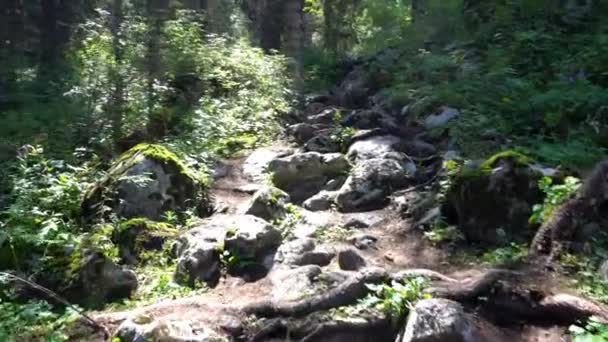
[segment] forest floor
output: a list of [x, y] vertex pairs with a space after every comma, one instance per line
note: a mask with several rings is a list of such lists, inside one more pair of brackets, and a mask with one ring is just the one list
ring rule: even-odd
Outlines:
[[[373, 247], [359, 252], [370, 266], [380, 267], [390, 272], [396, 272], [408, 269], [427, 269], [435, 271], [457, 280], [475, 279], [490, 269], [505, 267], [518, 273], [518, 278], [522, 283], [531, 284], [544, 294], [565, 293], [576, 294], [567, 277], [558, 273], [546, 271], [543, 266], [525, 262], [507, 265], [484, 265], [473, 259], [467, 260], [456, 256], [475, 253], [475, 249], [462, 244], [448, 247], [435, 245], [426, 239], [421, 231], [413, 227], [412, 223], [400, 217], [391, 206], [384, 209], [368, 212], [346, 214], [333, 210], [314, 213], [331, 226], [339, 226], [355, 218], [372, 223], [368, 228], [354, 228], [357, 232], [372, 236], [377, 240]], [[148, 306], [119, 312], [109, 311], [96, 312], [92, 317], [113, 332], [124, 321], [131, 318], [144, 316], [156, 320], [192, 320], [204, 325], [222, 329], [227, 320], [247, 320], [240, 308], [263, 301], [272, 296], [272, 285], [268, 277], [251, 282], [226, 274], [221, 279], [217, 286], [200, 295], [185, 298], [165, 300]], [[248, 155], [221, 161], [221, 173], [214, 183], [211, 194], [223, 213], [241, 214], [252, 198], [252, 192], [262, 186], [263, 180], [252, 182], [243, 174], [243, 167]], [[504, 332], [517, 337], [516, 341], [543, 342], [567, 341], [563, 327], [526, 325], [523, 321], [520, 325], [506, 327]], [[336, 250], [348, 248], [351, 244], [346, 241], [318, 241]], [[331, 264], [326, 267], [327, 271], [338, 271], [339, 267], [335, 259]], [[294, 147], [283, 143], [269, 148], [280, 150]]]

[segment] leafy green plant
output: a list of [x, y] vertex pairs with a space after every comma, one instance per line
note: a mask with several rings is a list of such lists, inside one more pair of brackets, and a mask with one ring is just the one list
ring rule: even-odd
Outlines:
[[41, 301], [32, 301], [24, 304], [7, 301], [0, 298], [0, 340], [10, 342], [22, 340], [31, 341], [42, 341], [57, 342], [70, 341], [70, 337], [67, 330], [70, 324], [76, 321], [79, 316], [76, 312], [71, 309], [59, 310], [52, 307], [48, 303]]
[[279, 219], [273, 221], [273, 225], [277, 227], [282, 234], [284, 239], [294, 239], [293, 233], [298, 224], [303, 222], [304, 218], [299, 207], [290, 203], [285, 206], [285, 213], [283, 217]]
[[418, 277], [401, 282], [394, 281], [389, 284], [374, 285], [370, 284], [366, 285], [371, 292], [366, 298], [360, 300], [356, 306], [344, 308], [348, 314], [369, 310], [376, 310], [384, 314], [391, 319], [392, 323], [396, 326], [400, 326], [404, 321], [412, 308], [419, 300], [432, 298], [429, 294], [423, 293], [428, 284], [428, 280], [422, 277]]
[[231, 271], [239, 271], [244, 269], [250, 266], [258, 264], [258, 263], [255, 259], [245, 258], [228, 250], [224, 250], [221, 255], [221, 260], [222, 264], [226, 270]]
[[534, 224], [540, 224], [549, 219], [554, 210], [570, 198], [578, 190], [581, 185], [581, 180], [575, 177], [567, 176], [562, 184], [554, 184], [552, 178], [548, 177], [544, 177], [539, 180], [539, 187], [545, 194], [545, 199], [543, 203], [534, 205], [532, 214], [529, 221]]
[[53, 160], [45, 158], [42, 147], [32, 147], [29, 152], [19, 159], [11, 175], [12, 187], [9, 205], [1, 214], [4, 229], [0, 232], [0, 250], [2, 255], [0, 262], [2, 266], [34, 273], [49, 271], [53, 273], [52, 269], [57, 262], [56, 257], [63, 256], [66, 249], [77, 250], [87, 236], [78, 223], [80, 212], [80, 203], [81, 197], [90, 182], [91, 173], [87, 165], [80, 167], [74, 167], [61, 160]]
[[599, 342], [608, 341], [608, 326], [605, 322], [601, 322], [597, 317], [591, 317], [587, 323], [583, 326], [575, 325], [570, 326], [569, 329], [570, 334], [573, 336], [573, 342]]
[[335, 225], [325, 228], [318, 228], [315, 232], [314, 237], [320, 241], [331, 242], [344, 242], [348, 240], [352, 233], [352, 230], [340, 225]]
[[448, 225], [442, 221], [438, 221], [433, 227], [430, 231], [424, 232], [424, 237], [432, 243], [435, 244], [440, 244], [461, 241], [465, 239], [461, 231], [457, 227]]
[[493, 265], [502, 264], [515, 263], [520, 261], [528, 256], [528, 246], [524, 244], [520, 244], [513, 242], [508, 246], [499, 248], [491, 250], [486, 252], [481, 256], [481, 260], [485, 263]]
[[334, 123], [334, 127], [330, 135], [330, 139], [338, 146], [341, 151], [345, 152], [349, 145], [352, 139], [356, 132], [356, 129], [352, 127], [346, 127], [341, 124], [342, 119], [342, 115], [341, 111], [337, 111], [333, 118]]

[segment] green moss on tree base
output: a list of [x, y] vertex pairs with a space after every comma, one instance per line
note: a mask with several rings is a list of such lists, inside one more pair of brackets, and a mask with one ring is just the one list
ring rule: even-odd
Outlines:
[[482, 163], [480, 168], [483, 170], [491, 170], [495, 166], [498, 161], [506, 159], [514, 161], [516, 166], [520, 166], [524, 167], [529, 165], [533, 162], [529, 157], [519, 152], [512, 150], [508, 150], [501, 152], [497, 153], [490, 157], [484, 162]]

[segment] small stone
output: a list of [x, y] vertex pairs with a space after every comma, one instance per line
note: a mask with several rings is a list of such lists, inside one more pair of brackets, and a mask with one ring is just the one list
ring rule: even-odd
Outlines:
[[321, 192], [305, 201], [303, 204], [303, 207], [311, 211], [322, 211], [331, 209], [332, 206], [337, 195], [337, 192], [321, 191]]
[[395, 257], [392, 252], [388, 252], [384, 254], [384, 259], [388, 260], [386, 261], [394, 262], [395, 258]]
[[365, 260], [360, 256], [356, 250], [351, 248], [341, 251], [338, 255], [338, 261], [340, 269], [350, 271], [356, 271], [366, 266]]
[[447, 123], [456, 118], [460, 115], [460, 112], [456, 109], [448, 107], [442, 107], [440, 111], [436, 113], [432, 114], [428, 117], [426, 119], [424, 123], [425, 127], [430, 130], [436, 128], [446, 125]]
[[357, 248], [361, 250], [373, 249], [374, 248], [377, 241], [377, 238], [371, 235], [367, 234], [356, 234], [349, 239], [350, 244], [351, 243]]

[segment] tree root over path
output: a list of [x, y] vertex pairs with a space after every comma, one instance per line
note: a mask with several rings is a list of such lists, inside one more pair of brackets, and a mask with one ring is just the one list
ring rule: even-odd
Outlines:
[[[566, 326], [596, 316], [602, 321], [608, 322], [608, 307], [583, 298], [565, 294], [550, 295], [534, 289], [532, 284], [526, 284], [522, 273], [507, 270], [491, 269], [476, 277], [462, 280], [457, 280], [434, 271], [422, 269], [405, 270], [391, 275], [382, 269], [371, 268], [353, 274], [342, 284], [328, 292], [293, 302], [264, 302], [251, 305], [243, 308], [244, 313], [270, 318], [270, 324], [255, 336], [269, 336], [282, 330], [296, 332], [304, 338], [300, 341], [312, 340], [312, 336], [323, 336], [339, 331], [346, 332], [350, 329], [355, 329], [364, 327], [371, 328], [387, 323], [380, 318], [373, 322], [345, 321], [331, 321], [318, 322], [313, 325], [304, 323], [314, 315], [331, 309], [356, 303], [360, 299], [365, 297], [369, 291], [365, 284], [377, 284], [390, 281], [418, 277], [425, 277], [431, 279], [431, 286], [426, 291], [434, 297], [450, 299], [459, 302], [481, 313], [486, 313], [490, 317], [495, 316], [494, 321], [501, 324], [522, 323], [537, 325], [548, 324]], [[296, 321], [300, 321], [299, 325], [294, 325]]]
[[383, 341], [392, 339], [394, 333], [389, 320], [385, 318], [377, 317], [368, 317], [364, 319], [346, 320], [336, 320], [321, 314], [312, 314], [304, 318], [274, 318], [264, 323], [264, 327], [247, 340], [249, 342], [258, 342], [267, 341], [273, 338], [281, 340], [290, 340], [302, 342], [309, 342], [322, 340], [335, 335], [348, 335], [353, 341], [362, 340], [366, 341], [373, 340]]

